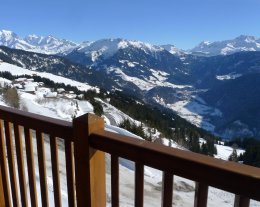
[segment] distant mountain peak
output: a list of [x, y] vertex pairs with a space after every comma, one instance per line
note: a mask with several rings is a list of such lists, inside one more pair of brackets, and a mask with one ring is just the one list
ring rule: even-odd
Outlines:
[[174, 45], [170, 44], [165, 44], [167, 45], [160, 45], [160, 46], [169, 52], [174, 55], [181, 55], [185, 54], [185, 51], [178, 48]]
[[0, 34], [2, 35], [11, 36], [17, 36], [15, 33], [9, 30], [0, 30]]
[[202, 42], [197, 46], [190, 50], [193, 54], [203, 54], [208, 56], [223, 55], [227, 55], [238, 52], [247, 51], [260, 51], [260, 40], [253, 36], [245, 35], [241, 35], [231, 40], [217, 41], [213, 42], [205, 41]]
[[238, 40], [251, 41], [255, 41], [258, 39], [254, 36], [246, 35], [241, 35], [236, 38], [234, 39]]
[[79, 45], [74, 51], [84, 54], [86, 57], [90, 58], [93, 63], [101, 59], [105, 59], [112, 56], [118, 51], [121, 49], [125, 49], [130, 47], [142, 50], [146, 53], [154, 53], [165, 50], [162, 47], [139, 41], [135, 40], [129, 40], [121, 38], [108, 38], [106, 39], [101, 39], [96, 41], [90, 42], [84, 42]]
[[46, 37], [33, 34], [27, 36], [23, 38], [18, 36], [17, 34], [11, 31], [7, 30], [1, 30], [0, 33], [0, 45], [3, 45], [11, 48], [24, 50], [34, 52], [48, 54], [67, 53], [72, 51], [77, 45], [76, 43], [64, 39], [60, 39], [55, 37], [51, 35], [46, 36]]
[[3, 40], [7, 41], [12, 39], [13, 38], [18, 38], [18, 35], [15, 33], [11, 31], [7, 30], [0, 30], [0, 43], [2, 39]]

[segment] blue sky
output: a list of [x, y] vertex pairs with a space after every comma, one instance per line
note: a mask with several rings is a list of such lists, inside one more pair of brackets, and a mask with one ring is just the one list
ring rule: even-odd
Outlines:
[[12, 30], [22, 37], [29, 34], [46, 35], [53, 35], [58, 37], [80, 42], [84, 40], [95, 40], [103, 38], [118, 37], [135, 40], [139, 40], [155, 44], [163, 44], [170, 43], [175, 45], [180, 48], [187, 49], [193, 47], [203, 40], [208, 40], [213, 41], [218, 40], [231, 39], [242, 34], [253, 35], [260, 38], [260, 0], [46, 0], [42, 1], [36, 0], [6, 0], [1, 2], [0, 23], [0, 29]]

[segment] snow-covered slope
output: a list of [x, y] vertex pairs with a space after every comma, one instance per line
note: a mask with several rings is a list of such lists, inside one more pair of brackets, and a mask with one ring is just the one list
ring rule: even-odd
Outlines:
[[61, 76], [54, 75], [50, 73], [42, 72], [38, 72], [22, 68], [11, 64], [6, 63], [2, 62], [4, 63], [0, 63], [0, 71], [2, 72], [6, 71], [11, 73], [13, 75], [18, 75], [16, 76], [23, 75], [31, 75], [31, 76], [35, 75], [52, 80], [53, 81], [56, 83], [64, 83], [65, 85], [69, 85], [77, 87], [79, 91], [86, 91], [91, 89], [94, 90], [99, 91], [99, 88], [90, 86], [90, 85], [69, 79], [70, 78], [65, 78]]
[[[151, 75], [149, 77], [145, 77], [144, 79], [144, 76], [140, 77], [136, 77], [128, 75], [119, 67], [110, 67], [107, 69], [107, 73], [110, 74], [114, 74], [118, 77], [122, 78], [123, 81], [132, 83], [133, 84], [141, 90], [144, 91], [148, 91], [156, 87], [162, 87], [177, 88], [181, 89], [186, 88], [192, 88], [192, 86], [188, 85], [178, 85], [168, 82], [167, 79], [169, 75], [169, 74], [163, 71], [156, 70], [154, 69], [150, 69], [149, 71]], [[134, 65], [136, 63], [131, 62], [127, 62], [128, 65], [132, 64], [134, 68]]]
[[190, 50], [190, 52], [208, 56], [221, 55], [226, 55], [238, 52], [245, 51], [260, 51], [260, 38], [255, 38], [257, 37], [251, 36], [242, 35], [232, 40], [218, 41], [214, 42], [204, 41], [197, 46]]
[[59, 39], [49, 35], [49, 36], [46, 37], [34, 35], [28, 35], [28, 36], [24, 38], [20, 37], [16, 34], [14, 32], [5, 30], [1, 30], [0, 33], [0, 45], [3, 45], [11, 48], [24, 50], [28, 51], [41, 53], [48, 54], [53, 54], [64, 53], [66, 54], [72, 51], [77, 45], [76, 43], [63, 39]]

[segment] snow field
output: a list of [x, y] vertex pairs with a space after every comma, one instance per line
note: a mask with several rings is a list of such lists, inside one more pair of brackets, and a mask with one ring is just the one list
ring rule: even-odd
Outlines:
[[13, 75], [18, 75], [16, 76], [23, 75], [31, 75], [31, 76], [35, 75], [52, 80], [53, 81], [56, 83], [64, 83], [65, 85], [69, 85], [77, 87], [79, 91], [95, 90], [98, 92], [99, 92], [99, 88], [95, 87], [93, 87], [84, 83], [83, 83], [59, 76], [44, 72], [38, 72], [26, 69], [13, 65], [6, 63], [1, 63], [0, 66], [0, 71], [2, 72], [6, 71], [11, 73]]

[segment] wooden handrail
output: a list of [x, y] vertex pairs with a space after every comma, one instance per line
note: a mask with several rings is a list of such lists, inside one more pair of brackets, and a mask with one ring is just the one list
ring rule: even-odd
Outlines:
[[[32, 129], [36, 131], [37, 150], [42, 204], [48, 206], [48, 197], [46, 177], [46, 172], [44, 142], [45, 134], [49, 135], [54, 188], [54, 196], [56, 207], [61, 205], [58, 158], [57, 137], [64, 139], [65, 149], [68, 196], [68, 203], [70, 207], [74, 207], [77, 202], [77, 207], [105, 207], [106, 203], [105, 170], [105, 152], [111, 153], [111, 164], [113, 168], [111, 177], [112, 197], [112, 206], [119, 206], [119, 157], [125, 158], [134, 161], [136, 166], [135, 179], [135, 206], [143, 206], [144, 180], [144, 166], [149, 166], [163, 171], [163, 183], [162, 206], [167, 207], [172, 205], [173, 176], [176, 175], [196, 181], [196, 189], [194, 206], [207, 206], [208, 185], [237, 194], [235, 206], [248, 207], [251, 198], [260, 201], [260, 169], [232, 162], [225, 161], [187, 151], [172, 148], [110, 132], [104, 131], [104, 121], [100, 118], [91, 114], [87, 114], [74, 119], [72, 123], [25, 112], [0, 106], [0, 205], [11, 206], [11, 202], [18, 204], [16, 171], [13, 154], [14, 150], [13, 142], [15, 137], [18, 167], [21, 172], [24, 166], [22, 155], [23, 143], [21, 139], [25, 138], [25, 143], [28, 169], [31, 203], [36, 206], [37, 196], [33, 154], [32, 135]], [[23, 206], [27, 206], [26, 201], [27, 195], [23, 184], [19, 193]], [[24, 173], [18, 176], [20, 182], [24, 183]], [[24, 129], [24, 137], [19, 127]], [[76, 198], [74, 192], [76, 187]], [[8, 180], [10, 178], [10, 187]], [[74, 175], [76, 182], [75, 186]]]
[[[64, 140], [66, 144], [66, 162], [67, 182], [68, 190], [71, 194], [68, 198], [69, 207], [70, 206], [74, 207], [72, 199], [75, 199], [71, 192], [74, 188], [74, 165], [70, 145], [72, 148], [73, 132], [72, 123], [22, 111], [4, 106], [0, 106], [0, 165], [1, 175], [0, 179], [1, 181], [0, 206], [11, 206], [11, 202], [15, 206], [28, 206], [28, 200], [29, 196], [27, 196], [28, 189], [26, 189], [25, 176], [24, 169], [25, 171], [24, 155], [23, 151], [25, 148], [26, 154], [28, 175], [31, 203], [32, 206], [37, 206], [38, 200], [41, 196], [41, 201], [43, 206], [48, 206], [49, 204], [46, 168], [45, 151], [44, 147], [45, 143], [45, 138], [50, 138], [51, 158], [52, 163], [54, 195], [55, 205], [57, 206], [61, 205], [59, 177], [58, 145], [56, 136]], [[40, 183], [41, 195], [37, 195], [36, 186], [35, 167], [32, 138], [32, 134], [36, 135], [38, 166], [40, 178]], [[25, 146], [23, 146], [23, 139], [25, 139]], [[18, 187], [20, 187], [20, 192], [18, 191]], [[17, 169], [20, 173], [16, 173]]]
[[47, 134], [52, 135], [55, 137], [59, 137], [65, 139], [71, 139], [73, 136], [72, 123], [70, 122], [65, 121], [52, 118], [36, 114], [31, 113], [8, 107], [2, 106], [0, 106], [0, 119], [19, 125], [23, 126], [30, 129], [39, 130]]
[[196, 181], [206, 183], [211, 186], [260, 201], [260, 169], [255, 167], [239, 164], [234, 162], [230, 162], [191, 152], [175, 149], [141, 140], [101, 130], [90, 135], [89, 139], [90, 145], [94, 148], [137, 162], [141, 162], [145, 165], [164, 171], [169, 172], [182, 177]]

